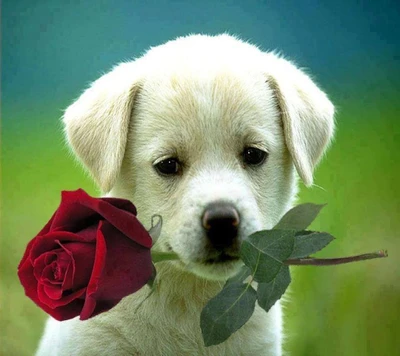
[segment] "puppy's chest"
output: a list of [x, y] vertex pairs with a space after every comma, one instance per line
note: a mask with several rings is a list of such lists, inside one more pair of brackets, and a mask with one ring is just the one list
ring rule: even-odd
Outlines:
[[266, 313], [257, 308], [253, 316], [241, 329], [220, 345], [205, 347], [203, 341], [200, 326], [200, 315], [202, 307], [198, 304], [182, 300], [178, 300], [164, 304], [154, 300], [146, 306], [142, 305], [136, 314], [130, 318], [121, 318], [118, 329], [125, 338], [125, 342], [131, 345], [135, 355], [152, 355], [156, 356], [183, 355], [276, 355], [276, 338], [271, 336], [271, 332], [275, 327]]

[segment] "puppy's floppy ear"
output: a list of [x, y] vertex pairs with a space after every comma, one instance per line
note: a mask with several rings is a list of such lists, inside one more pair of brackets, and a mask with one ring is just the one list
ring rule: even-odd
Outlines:
[[132, 112], [135, 94], [139, 85], [139, 68], [136, 62], [121, 64], [94, 82], [66, 111], [63, 118], [67, 139], [76, 154], [89, 171], [103, 192], [108, 192], [112, 188], [119, 173], [124, 155], [127, 140], [129, 124]]
[[286, 60], [271, 53], [267, 53], [267, 82], [274, 91], [281, 111], [286, 144], [291, 155], [298, 173], [306, 186], [310, 186], [313, 181], [313, 170], [320, 160], [333, 135], [334, 129], [334, 107], [324, 92], [319, 89], [307, 75]]

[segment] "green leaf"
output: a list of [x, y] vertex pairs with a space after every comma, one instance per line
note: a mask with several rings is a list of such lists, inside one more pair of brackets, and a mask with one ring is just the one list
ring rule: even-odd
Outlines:
[[246, 323], [253, 313], [257, 296], [257, 293], [250, 284], [236, 283], [231, 283], [221, 290], [222, 291], [208, 302], [202, 311], [200, 319], [200, 324], [204, 340], [205, 346], [217, 345], [228, 339], [230, 335], [236, 331]]
[[304, 231], [296, 233], [294, 247], [293, 251], [289, 258], [291, 259], [307, 257], [315, 253], [320, 250], [326, 246], [332, 241], [334, 240], [334, 237], [328, 233], [323, 232]]
[[161, 262], [171, 260], [179, 260], [179, 256], [176, 253], [172, 252], [158, 252], [152, 251], [151, 254], [152, 259], [153, 263]]
[[[238, 273], [227, 281], [221, 292], [207, 303], [201, 314], [201, 326], [204, 342], [206, 346], [216, 345], [224, 341], [247, 322], [253, 313], [256, 299], [261, 307], [267, 311], [281, 298], [291, 282], [289, 266], [283, 263], [290, 258], [302, 258], [320, 250], [333, 240], [332, 236], [326, 233], [304, 231], [314, 220], [324, 205], [308, 204], [299, 205], [287, 212], [273, 230], [267, 230], [256, 232], [243, 241], [240, 250], [240, 256], [245, 265]], [[253, 280], [259, 282], [257, 292], [250, 286]], [[247, 283], [243, 282], [251, 275], [251, 280]]]
[[226, 286], [229, 284], [241, 282], [243, 283], [247, 277], [248, 277], [251, 275], [251, 271], [249, 267], [245, 266], [243, 266], [237, 274], [229, 279], [227, 281], [225, 285]]
[[278, 273], [273, 280], [268, 283], [258, 283], [257, 294], [258, 304], [267, 312], [281, 297], [284, 293], [289, 285], [291, 281], [289, 267], [285, 265], [281, 265], [281, 268]]
[[319, 205], [311, 203], [307, 203], [305, 204], [301, 204], [293, 208], [286, 213], [274, 228], [275, 229], [290, 230], [294, 230], [298, 231], [300, 230], [304, 230], [312, 223], [319, 213], [321, 209], [325, 206], [325, 204]]
[[287, 230], [266, 230], [264, 231], [256, 232], [243, 241], [240, 251], [240, 255], [243, 261], [251, 270], [254, 280], [261, 283], [267, 283], [273, 280], [280, 270], [283, 262], [290, 256], [293, 250], [295, 231]]
[[143, 304], [143, 303], [147, 301], [147, 300], [155, 291], [159, 282], [158, 282], [156, 269], [154, 265], [152, 265], [153, 270], [152, 275], [148, 282], [147, 281], [147, 286], [149, 286], [150, 290], [149, 294], [137, 305], [134, 312], [136, 313]]
[[153, 288], [154, 287], [157, 274], [156, 269], [153, 263], [152, 268], [152, 274], [150, 278], [147, 282], [147, 284], [152, 290]]
[[[162, 222], [162, 217], [159, 215], [153, 215], [151, 219], [151, 227], [149, 231], [148, 232], [152, 239], [154, 245], [158, 239], [161, 233], [162, 226], [163, 220]], [[155, 220], [158, 219], [157, 223], [155, 223]]]

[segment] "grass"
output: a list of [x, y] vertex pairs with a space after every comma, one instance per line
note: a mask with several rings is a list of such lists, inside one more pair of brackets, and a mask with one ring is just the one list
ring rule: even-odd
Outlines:
[[[341, 117], [337, 138], [328, 155], [317, 171], [314, 183], [319, 185], [311, 189], [301, 188], [300, 201], [305, 202], [328, 203], [311, 228], [331, 232], [337, 239], [317, 256], [322, 257], [352, 255], [385, 248], [389, 250], [389, 258], [335, 267], [291, 267], [294, 278], [285, 308], [287, 340], [285, 347], [293, 356], [368, 355], [399, 355], [400, 315], [400, 266], [396, 255], [400, 249], [400, 240], [397, 235], [400, 228], [400, 191], [398, 180], [399, 125], [394, 113], [389, 113], [381, 121], [368, 118], [357, 121]], [[1, 326], [0, 354], [21, 356], [32, 355], [41, 334], [46, 315], [25, 296], [16, 275], [17, 266], [27, 243], [41, 228], [58, 205], [60, 190], [70, 190], [82, 187], [91, 194], [97, 194], [96, 188], [69, 156], [62, 142], [61, 134], [52, 126], [45, 132], [3, 129], [2, 166], [3, 171], [2, 188], [2, 214], [0, 262], [1, 280]]]

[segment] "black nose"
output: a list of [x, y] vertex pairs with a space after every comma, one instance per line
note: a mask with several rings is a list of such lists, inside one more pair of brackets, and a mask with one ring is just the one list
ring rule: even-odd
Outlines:
[[209, 205], [205, 210], [202, 219], [202, 224], [211, 243], [217, 249], [223, 249], [232, 245], [238, 234], [238, 228], [240, 221], [238, 212], [233, 205], [225, 202], [217, 202]]

